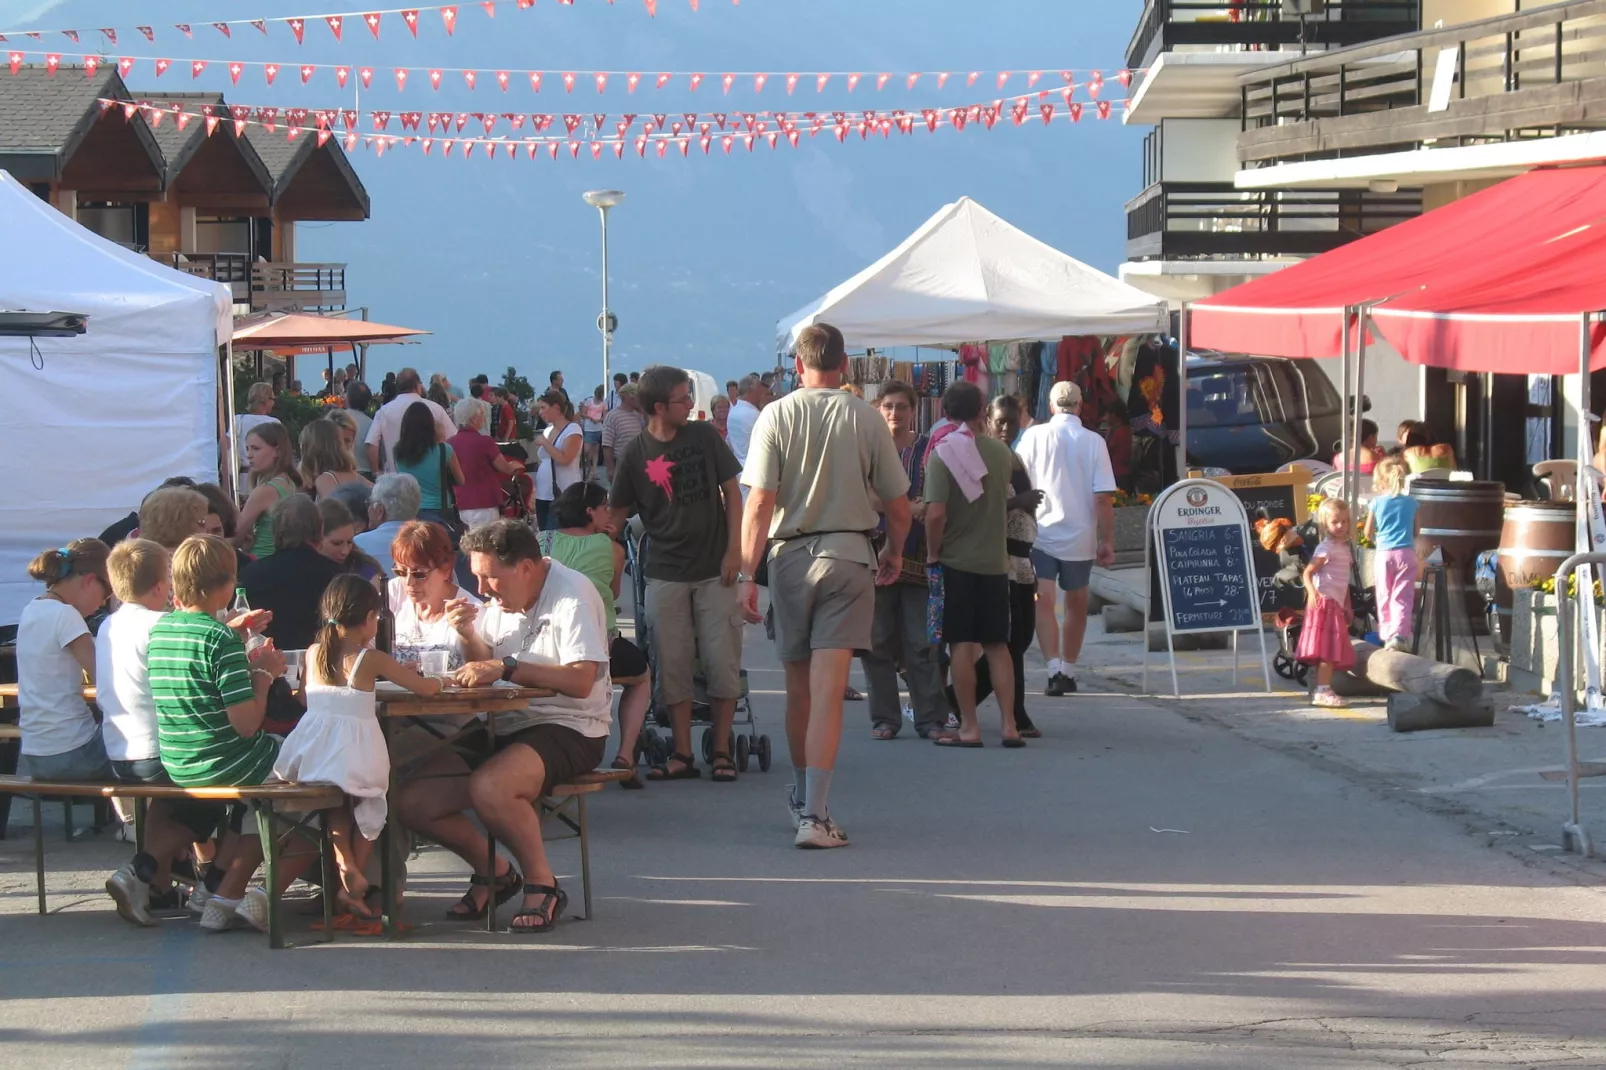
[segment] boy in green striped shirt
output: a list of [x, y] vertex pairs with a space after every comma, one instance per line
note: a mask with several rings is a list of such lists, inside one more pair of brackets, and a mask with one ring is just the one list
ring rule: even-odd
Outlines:
[[[235, 587], [236, 555], [230, 544], [215, 536], [192, 536], [172, 554], [173, 610], [152, 627], [148, 652], [149, 681], [156, 708], [159, 747], [164, 768], [175, 784], [185, 787], [258, 785], [268, 778], [278, 751], [278, 740], [262, 731], [269, 687], [286, 671], [283, 655], [268, 643], [248, 657], [237, 629], [261, 629], [271, 615], [259, 612], [225, 626], [216, 615], [229, 605]], [[237, 918], [265, 931], [268, 919], [267, 895], [260, 888], [246, 889], [263, 857], [259, 841], [242, 833], [243, 808], [231, 814], [231, 831], [221, 843], [215, 865], [225, 872], [206, 905], [200, 925], [211, 932], [230, 928]], [[298, 867], [291, 865], [280, 880], [293, 880]]]

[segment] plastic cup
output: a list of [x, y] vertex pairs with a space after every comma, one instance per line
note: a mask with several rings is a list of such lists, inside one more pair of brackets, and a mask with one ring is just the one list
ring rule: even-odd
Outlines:
[[421, 673], [427, 676], [442, 677], [447, 676], [449, 672], [450, 652], [443, 650], [429, 650], [421, 653], [420, 658]]
[[298, 688], [301, 681], [305, 650], [287, 650], [282, 652], [286, 665], [284, 678], [292, 689]]

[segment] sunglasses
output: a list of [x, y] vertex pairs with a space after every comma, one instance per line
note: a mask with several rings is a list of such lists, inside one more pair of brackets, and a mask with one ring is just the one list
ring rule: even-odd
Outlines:
[[439, 567], [428, 569], [409, 569], [398, 567], [395, 570], [395, 576], [405, 581], [425, 578], [437, 571]]

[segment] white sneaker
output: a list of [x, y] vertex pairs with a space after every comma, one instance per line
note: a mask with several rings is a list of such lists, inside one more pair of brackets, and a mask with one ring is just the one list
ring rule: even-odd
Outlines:
[[240, 921], [237, 916], [237, 911], [243, 900], [239, 903], [228, 903], [214, 894], [207, 899], [199, 923], [200, 928], [209, 932], [223, 932], [235, 927]]
[[136, 925], [150, 927], [158, 924], [149, 912], [149, 886], [137, 877], [131, 862], [126, 864], [107, 879], [105, 889], [116, 905], [119, 916]]
[[188, 899], [187, 904], [189, 910], [198, 915], [204, 915], [207, 903], [213, 898], [214, 893], [207, 889], [204, 884], [196, 883]]
[[794, 784], [788, 788], [788, 807], [792, 826], [795, 830], [799, 828], [804, 817], [804, 804], [798, 798], [796, 793], [797, 789]]
[[845, 833], [828, 817], [822, 818], [811, 815], [802, 815], [794, 842], [795, 847], [807, 849], [827, 849], [847, 846], [849, 841]]
[[270, 905], [266, 889], [261, 887], [252, 887], [245, 894], [235, 912], [236, 917], [258, 931], [266, 933], [269, 927]]

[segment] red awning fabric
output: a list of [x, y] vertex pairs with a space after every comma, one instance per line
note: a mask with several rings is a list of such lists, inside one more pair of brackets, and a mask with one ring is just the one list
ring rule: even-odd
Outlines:
[[[1385, 300], [1398, 309], [1433, 285], [1442, 302], [1485, 286], [1490, 293], [1511, 291], [1513, 283], [1532, 283], [1539, 292], [1509, 311], [1531, 312], [1542, 306], [1550, 313], [1570, 299], [1585, 302], [1574, 315], [1606, 305], [1606, 290], [1598, 284], [1606, 270], [1593, 264], [1575, 279], [1524, 279], [1511, 273], [1560, 252], [1555, 240], [1606, 220], [1606, 166], [1532, 171], [1386, 230], [1192, 305], [1189, 342], [1196, 347], [1261, 355], [1322, 358], [1341, 355], [1345, 308]], [[1417, 330], [1409, 344], [1418, 362], [1466, 368], [1443, 349], [1447, 333]], [[1572, 370], [1577, 371], [1576, 318], [1572, 342]], [[1472, 327], [1466, 320], [1456, 334], [1463, 338]], [[1510, 360], [1494, 370], [1517, 371]], [[1460, 279], [1457, 291], [1444, 284]], [[1509, 353], [1508, 343], [1501, 343], [1498, 352]], [[1393, 326], [1383, 332], [1394, 342]], [[1530, 351], [1531, 363], [1544, 363]], [[1521, 331], [1509, 337], [1520, 343]]]
[[[1408, 362], [1472, 372], [1555, 375], [1576, 374], [1580, 369], [1580, 326], [1583, 313], [1606, 310], [1606, 215], [1598, 220], [1488, 264], [1469, 262], [1460, 270], [1373, 310], [1372, 323]], [[1591, 369], [1606, 368], [1606, 323], [1591, 324]]]

